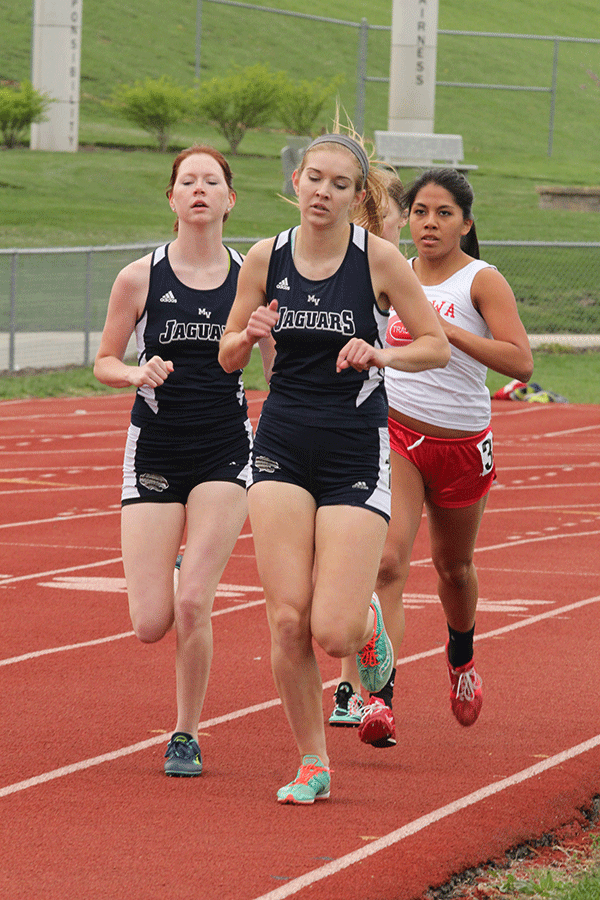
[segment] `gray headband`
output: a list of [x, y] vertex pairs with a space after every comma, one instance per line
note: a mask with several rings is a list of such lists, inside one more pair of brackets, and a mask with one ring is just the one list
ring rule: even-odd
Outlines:
[[317, 145], [330, 142], [339, 143], [351, 151], [359, 161], [363, 175], [363, 184], [366, 182], [369, 171], [369, 160], [362, 146], [355, 140], [347, 135], [335, 133], [318, 136], [305, 150], [305, 154]]

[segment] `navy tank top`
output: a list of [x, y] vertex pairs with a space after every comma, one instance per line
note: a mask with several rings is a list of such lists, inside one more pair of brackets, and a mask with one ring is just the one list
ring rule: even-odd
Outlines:
[[351, 235], [346, 254], [339, 268], [332, 276], [320, 281], [307, 280], [296, 269], [293, 259], [293, 229], [280, 233], [275, 239], [267, 276], [267, 301], [278, 300], [279, 320], [273, 331], [276, 344], [276, 356], [265, 410], [281, 419], [318, 426], [352, 427], [356, 425], [381, 427], [387, 425], [387, 401], [382, 370], [375, 367], [360, 373], [351, 368], [337, 374], [336, 362], [340, 349], [353, 337], [361, 338], [376, 347], [384, 347], [388, 313], [379, 309], [372, 286], [367, 253], [368, 232], [361, 227], [351, 224]]
[[149, 289], [144, 311], [136, 325], [136, 338], [139, 364], [143, 365], [155, 355], [173, 362], [174, 370], [159, 388], [142, 387], [138, 389], [131, 416], [132, 425], [142, 426], [152, 423], [162, 428], [182, 428], [200, 424], [208, 429], [225, 423], [244, 422], [247, 416], [247, 407], [240, 370], [227, 374], [218, 362], [219, 344], [235, 295], [242, 258], [236, 250], [226, 247], [230, 260], [228, 275], [221, 286], [208, 290], [192, 289], [180, 281], [172, 270], [168, 256], [168, 245], [163, 245], [152, 253]]

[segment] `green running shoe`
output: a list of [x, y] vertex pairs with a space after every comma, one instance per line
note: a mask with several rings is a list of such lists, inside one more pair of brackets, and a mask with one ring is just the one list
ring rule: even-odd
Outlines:
[[330, 795], [330, 771], [328, 767], [324, 766], [320, 758], [316, 755], [306, 755], [302, 757], [301, 765], [294, 780], [277, 791], [278, 803], [302, 805], [313, 804], [315, 800], [327, 799]]
[[361, 715], [363, 707], [363, 700], [359, 693], [354, 692], [352, 685], [348, 682], [339, 682], [334, 695], [335, 706], [329, 718], [329, 725], [339, 727], [358, 727], [361, 722]]
[[381, 607], [377, 596], [374, 592], [371, 605], [374, 611], [375, 617], [373, 634], [370, 640], [356, 656], [358, 671], [362, 685], [371, 693], [376, 693], [384, 687], [390, 677], [394, 664], [394, 651], [390, 640], [385, 629]]
[[198, 743], [187, 733], [177, 732], [172, 735], [165, 754], [166, 761], [164, 765], [165, 774], [169, 776], [184, 777], [192, 777], [202, 775], [202, 761], [200, 749]]

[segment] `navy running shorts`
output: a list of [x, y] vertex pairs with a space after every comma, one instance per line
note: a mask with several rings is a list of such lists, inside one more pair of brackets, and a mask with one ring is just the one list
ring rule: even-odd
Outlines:
[[212, 481], [238, 482], [244, 489], [249, 472], [250, 453], [252, 445], [252, 428], [248, 419], [244, 423], [236, 423], [235, 428], [222, 428], [211, 431], [193, 430], [159, 429], [151, 425], [139, 427], [131, 424], [128, 429], [123, 468], [123, 484], [121, 505], [143, 502], [186, 504], [190, 493], [199, 484]]
[[391, 501], [388, 428], [345, 429], [313, 427], [274, 420], [263, 412], [260, 418], [252, 452], [252, 464], [248, 487], [262, 481], [278, 481], [299, 485], [313, 496], [318, 507], [336, 505], [360, 506], [376, 512], [389, 522]]

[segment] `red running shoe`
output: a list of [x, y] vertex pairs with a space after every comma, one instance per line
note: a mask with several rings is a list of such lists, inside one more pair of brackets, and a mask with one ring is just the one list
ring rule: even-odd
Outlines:
[[380, 697], [371, 697], [370, 703], [363, 708], [361, 715], [361, 722], [358, 732], [359, 737], [362, 742], [378, 748], [383, 748], [395, 746], [396, 742], [395, 722], [393, 712]]
[[446, 657], [451, 685], [450, 696], [450, 701], [453, 714], [459, 723], [466, 727], [473, 725], [479, 717], [483, 701], [482, 694], [482, 680], [475, 670], [473, 658], [464, 665], [455, 669], [451, 665], [448, 659], [448, 641], [446, 647]]

